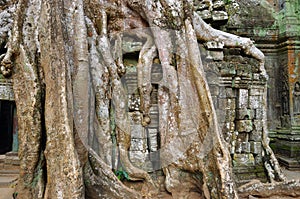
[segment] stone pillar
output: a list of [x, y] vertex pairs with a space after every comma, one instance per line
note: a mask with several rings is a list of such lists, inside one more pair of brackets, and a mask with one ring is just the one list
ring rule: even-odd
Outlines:
[[281, 82], [282, 82], [282, 86], [280, 90], [281, 100], [281, 106], [282, 114], [280, 118], [281, 120], [281, 126], [277, 130], [277, 134], [274, 135], [274, 141], [271, 145], [278, 158], [280, 163], [290, 169], [300, 169], [300, 126], [300, 71], [299, 67], [300, 55], [300, 51], [299, 49], [300, 45], [299, 41], [294, 40], [294, 41], [288, 39], [281, 45], [285, 45], [284, 50], [280, 55], [282, 71], [283, 71]]
[[279, 25], [280, 49], [278, 49], [278, 57], [282, 73], [280, 81], [282, 86], [279, 91], [281, 98], [281, 124], [274, 136], [273, 134], [274, 141], [271, 145], [280, 163], [290, 169], [300, 169], [300, 66], [300, 43], [299, 39], [300, 33], [300, 18], [298, 13], [300, 9], [299, 3], [297, 1], [285, 0], [282, 5], [281, 15], [283, 20], [279, 20]]

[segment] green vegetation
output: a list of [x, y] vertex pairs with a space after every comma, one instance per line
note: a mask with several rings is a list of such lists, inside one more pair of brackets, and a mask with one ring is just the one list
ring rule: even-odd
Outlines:
[[129, 176], [127, 172], [121, 167], [116, 171], [115, 170], [115, 174], [120, 181], [129, 180]]

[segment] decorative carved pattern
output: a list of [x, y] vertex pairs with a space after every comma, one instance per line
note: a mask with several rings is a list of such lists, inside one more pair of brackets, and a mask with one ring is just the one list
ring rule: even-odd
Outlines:
[[11, 80], [4, 80], [0, 79], [0, 100], [14, 100], [14, 94], [12, 86], [12, 84]]

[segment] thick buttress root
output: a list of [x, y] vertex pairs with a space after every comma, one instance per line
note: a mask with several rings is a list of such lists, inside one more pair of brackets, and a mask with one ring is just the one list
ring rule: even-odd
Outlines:
[[2, 61], [1, 64], [1, 73], [5, 76], [9, 76], [11, 75], [13, 66], [11, 60], [12, 60], [11, 55], [7, 54], [6, 55]]
[[98, 156], [91, 151], [90, 150], [89, 160], [86, 164], [84, 170], [85, 185], [87, 190], [87, 197], [90, 198], [100, 199], [101, 198], [116, 198], [133, 199], [137, 199], [142, 198], [140, 194], [134, 190], [130, 189], [124, 185], [118, 179], [107, 164], [100, 159], [96, 158]]
[[139, 90], [141, 100], [140, 105], [140, 110], [143, 114], [142, 123], [143, 126], [147, 126], [151, 121], [149, 114], [151, 105], [151, 100], [150, 95], [152, 90], [151, 79], [151, 72], [153, 60], [156, 55], [156, 47], [153, 42], [152, 36], [148, 34], [142, 30], [143, 31], [141, 31], [137, 33], [140, 38], [145, 38], [147, 39], [140, 52], [137, 67], [138, 88]]
[[118, 73], [118, 67], [115, 62], [110, 51], [107, 49], [110, 49], [110, 42], [109, 42], [106, 28], [107, 28], [106, 24], [107, 18], [106, 13], [102, 10], [102, 23], [103, 21], [102, 27], [101, 34], [98, 39], [99, 49], [104, 60], [104, 62], [108, 68], [111, 80], [112, 92], [112, 102], [115, 108], [115, 119], [116, 125], [117, 141], [119, 146], [120, 154], [120, 159], [125, 168], [129, 175], [130, 179], [135, 180], [146, 180], [152, 182], [151, 178], [147, 172], [137, 168], [133, 166], [129, 159], [129, 155], [128, 153], [130, 146], [130, 140], [131, 136], [130, 123], [129, 121], [126, 107], [127, 97]]

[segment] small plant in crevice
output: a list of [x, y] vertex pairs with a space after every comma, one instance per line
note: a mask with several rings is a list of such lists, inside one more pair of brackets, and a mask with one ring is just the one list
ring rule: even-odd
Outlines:
[[14, 192], [12, 195], [13, 199], [16, 199], [18, 195], [18, 192]]
[[223, 0], [223, 2], [227, 5], [233, 2], [231, 1], [233, 0]]
[[119, 169], [115, 171], [115, 174], [120, 181], [129, 180], [129, 176], [127, 172], [121, 167]]

